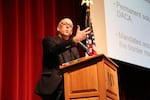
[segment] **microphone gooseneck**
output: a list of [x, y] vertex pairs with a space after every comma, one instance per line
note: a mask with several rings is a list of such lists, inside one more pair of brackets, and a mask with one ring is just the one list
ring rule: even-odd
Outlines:
[[89, 48], [86, 46], [80, 41], [78, 42], [83, 49], [86, 50], [87, 54], [90, 56], [89, 52]]

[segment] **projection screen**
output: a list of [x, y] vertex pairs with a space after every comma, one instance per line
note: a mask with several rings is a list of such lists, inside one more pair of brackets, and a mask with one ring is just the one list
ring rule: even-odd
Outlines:
[[150, 68], [150, 0], [93, 0], [93, 4], [90, 5], [91, 11], [91, 19], [93, 27], [95, 38], [96, 44], [96, 48], [98, 52], [98, 53], [102, 53], [111, 58], [125, 62], [137, 65], [148, 68]]

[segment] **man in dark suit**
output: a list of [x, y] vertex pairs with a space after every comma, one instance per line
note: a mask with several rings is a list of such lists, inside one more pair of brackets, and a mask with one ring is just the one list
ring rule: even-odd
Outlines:
[[42, 100], [64, 100], [63, 87], [63, 76], [60, 70], [59, 71], [59, 66], [64, 63], [76, 59], [80, 57], [79, 53], [76, 47], [76, 44], [80, 41], [84, 40], [86, 38], [86, 34], [89, 34], [90, 32], [89, 28], [87, 28], [81, 31], [79, 25], [77, 26], [76, 35], [74, 36], [72, 36], [73, 28], [73, 22], [68, 18], [64, 18], [59, 22], [57, 27], [58, 35], [55, 37], [47, 37], [43, 39], [43, 72], [41, 77], [39, 81], [35, 90], [36, 93], [42, 97]]

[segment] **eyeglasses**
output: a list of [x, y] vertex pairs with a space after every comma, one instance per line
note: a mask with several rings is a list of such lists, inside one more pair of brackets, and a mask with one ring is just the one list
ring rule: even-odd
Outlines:
[[72, 29], [73, 27], [73, 25], [69, 23], [65, 22], [63, 22], [60, 24], [71, 27]]

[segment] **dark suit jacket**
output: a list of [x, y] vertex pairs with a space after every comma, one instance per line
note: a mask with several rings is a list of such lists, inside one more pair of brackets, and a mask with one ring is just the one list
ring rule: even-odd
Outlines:
[[43, 72], [41, 77], [39, 81], [35, 90], [35, 92], [39, 95], [51, 95], [57, 88], [60, 83], [63, 79], [63, 77], [60, 70], [59, 69], [59, 65], [66, 62], [79, 58], [79, 54], [77, 48], [75, 46], [74, 41], [73, 43], [72, 39], [66, 40], [64, 40], [57, 36], [58, 37], [53, 38], [51, 37], [47, 37], [43, 39]]

